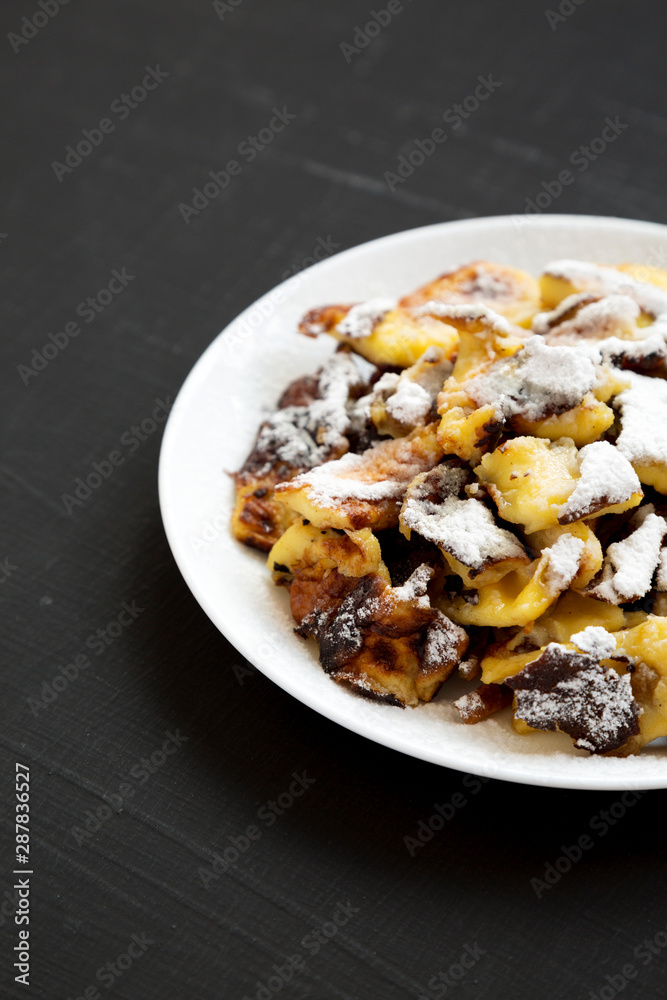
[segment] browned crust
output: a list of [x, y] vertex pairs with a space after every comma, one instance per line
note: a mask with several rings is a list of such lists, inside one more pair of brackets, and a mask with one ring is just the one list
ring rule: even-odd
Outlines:
[[317, 376], [313, 375], [306, 375], [290, 383], [281, 396], [278, 403], [278, 408], [283, 409], [292, 406], [307, 406], [319, 397], [319, 380]]
[[280, 478], [272, 476], [249, 481], [240, 485], [240, 477], [237, 473], [234, 477], [237, 484], [237, 496], [231, 524], [233, 536], [240, 542], [263, 551], [268, 552], [292, 523], [298, 519], [296, 514], [273, 498], [273, 487]]
[[[558, 520], [559, 524], [566, 525], [591, 516], [619, 501], [608, 494], [603, 494], [602, 496], [596, 497], [587, 504], [583, 504], [578, 507], [572, 509], [569, 513], [559, 515]], [[629, 495], [626, 500], [630, 499]]]
[[[548, 695], [555, 701], [551, 716], [546, 721], [540, 711], [535, 718], [529, 705], [523, 707], [520, 714], [515, 702], [515, 714], [533, 728], [565, 732], [575, 741], [575, 745], [594, 753], [606, 753], [618, 750], [639, 732], [639, 706], [633, 696], [629, 704], [613, 701], [622, 679], [613, 670], [607, 671], [593, 657], [570, 650], [557, 644], [549, 644], [541, 655], [516, 674], [506, 679], [505, 684], [515, 692], [535, 692], [541, 695]], [[595, 675], [605, 678], [605, 692], [611, 692], [601, 703], [593, 702], [588, 692]], [[569, 684], [583, 672], [587, 683], [576, 693], [562, 686]], [[599, 729], [599, 718], [605, 718], [604, 730]]]
[[[385, 577], [373, 573], [359, 579], [345, 578], [335, 570], [318, 581], [315, 570], [296, 574], [290, 588], [290, 601], [298, 633], [304, 637], [313, 636], [319, 642], [321, 666], [336, 680], [350, 685], [364, 695], [403, 705], [431, 700], [443, 682], [455, 668], [468, 643], [466, 632], [452, 623], [438, 611], [414, 601], [396, 601]], [[438, 644], [429, 646], [429, 639], [434, 639], [433, 630], [442, 632], [447, 641], [443, 646], [443, 655], [434, 656], [432, 651]]]
[[300, 321], [298, 329], [301, 334], [312, 337], [331, 332], [344, 318], [353, 306], [350, 304], [338, 304], [318, 307], [308, 311]]
[[[288, 481], [304, 469], [298, 468], [279, 459], [271, 451], [256, 447], [265, 424], [259, 430], [252, 449], [239, 471], [231, 474], [236, 486], [236, 501], [231, 521], [233, 536], [240, 542], [263, 551], [269, 551], [291, 524], [298, 519], [298, 515], [275, 499], [274, 488], [278, 483]], [[280, 397], [277, 409], [307, 406], [319, 397], [319, 376], [307, 375], [291, 382]], [[329, 458], [338, 457], [338, 453], [332, 453]]]
[[315, 612], [328, 613], [337, 609], [345, 598], [354, 590], [358, 583], [358, 579], [340, 574], [336, 568], [323, 578], [317, 567], [311, 571], [305, 570], [296, 574], [290, 586], [290, 608], [297, 627], [296, 631], [303, 636], [313, 634], [310, 626], [301, 631], [302, 622]]
[[[452, 303], [461, 303], [473, 301], [493, 303], [493, 299], [489, 296], [483, 299], [481, 295], [475, 296], [473, 292], [462, 291], [456, 286], [470, 286], [472, 290], [482, 271], [487, 268], [488, 262], [481, 260], [475, 260], [463, 266], [453, 268], [441, 274], [435, 279], [403, 297], [400, 301], [399, 307], [407, 309], [413, 309], [423, 305], [430, 301], [442, 301]], [[514, 292], [515, 288], [508, 275], [507, 280], [507, 288], [508, 296]], [[451, 281], [455, 276], [455, 284]], [[503, 280], [501, 275], [498, 280]]]
[[[404, 438], [384, 440], [376, 446], [363, 453], [364, 462], [347, 477], [351, 489], [358, 482], [371, 484], [395, 480], [407, 489], [410, 482], [418, 473], [432, 468], [442, 458], [442, 448], [437, 439], [437, 424], [417, 428]], [[345, 527], [357, 530], [367, 527], [380, 530], [396, 526], [403, 499], [403, 494], [397, 497], [378, 500], [366, 500], [343, 495], [337, 503], [337, 511], [342, 511], [346, 519]], [[286, 497], [285, 503], [289, 505], [289, 496], [304, 487], [297, 483], [286, 482], [279, 487], [277, 495]], [[308, 486], [307, 473], [303, 478]]]
[[475, 724], [487, 718], [491, 715], [511, 704], [513, 695], [511, 689], [502, 684], [481, 684], [473, 691], [456, 700], [454, 704], [465, 724]]

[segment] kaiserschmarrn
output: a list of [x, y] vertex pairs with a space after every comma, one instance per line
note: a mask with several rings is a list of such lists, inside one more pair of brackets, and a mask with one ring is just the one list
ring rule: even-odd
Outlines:
[[338, 345], [321, 369], [288, 385], [275, 411], [260, 427], [253, 449], [235, 479], [237, 495], [231, 526], [236, 539], [265, 551], [275, 583], [287, 589], [298, 635], [317, 640], [322, 668], [335, 680], [368, 697], [401, 707], [430, 701], [453, 673], [475, 685], [454, 703], [463, 724], [474, 724], [509, 706], [516, 732], [557, 731], [569, 735], [577, 749], [596, 754], [629, 755], [667, 733], [667, 271], [631, 264], [612, 266], [561, 259], [547, 266], [538, 279], [514, 268], [478, 260], [453, 269], [406, 296], [314, 308], [300, 322], [301, 335], [331, 335]]

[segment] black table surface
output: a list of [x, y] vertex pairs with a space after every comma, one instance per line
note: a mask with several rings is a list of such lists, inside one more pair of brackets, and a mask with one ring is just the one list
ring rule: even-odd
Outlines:
[[[378, 746], [326, 720], [250, 669], [203, 614], [178, 573], [161, 526], [155, 475], [162, 428], [135, 433], [161, 400], [168, 407], [200, 352], [239, 311], [310, 257], [320, 238], [342, 249], [394, 231], [450, 219], [520, 212], [568, 166], [573, 153], [599, 136], [608, 117], [620, 133], [545, 209], [667, 221], [663, 1], [554, 0], [551, 9], [535, 3], [335, 0], [160, 0], [5, 2], [2, 7], [3, 175], [0, 233], [3, 385], [0, 578], [3, 619], [1, 919], [3, 997], [197, 1000], [272, 997], [378, 1000], [414, 998], [651, 998], [665, 995], [664, 796], [561, 791], [474, 780]], [[14, 774], [17, 761], [30, 770], [30, 980], [15, 982]], [[476, 90], [481, 76], [494, 91], [413, 174], [390, 186], [384, 175]], [[196, 216], [178, 208], [234, 158], [243, 170]], [[411, 839], [458, 792], [467, 804], [417, 848]], [[289, 123], [253, 156], [241, 144], [270, 126], [277, 109]], [[85, 500], [67, 501], [95, 463], [107, 472]], [[118, 448], [126, 460], [110, 474], [103, 462]]]

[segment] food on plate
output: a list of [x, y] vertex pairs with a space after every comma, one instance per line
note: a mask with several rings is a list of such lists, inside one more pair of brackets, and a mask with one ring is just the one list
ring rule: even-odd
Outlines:
[[275, 411], [262, 422], [251, 453], [237, 474], [232, 529], [237, 540], [267, 552], [274, 583], [287, 589], [297, 634], [318, 643], [321, 666], [333, 679], [372, 699], [404, 708], [431, 701], [452, 674], [472, 686], [452, 703], [462, 724], [476, 724], [509, 707], [517, 734], [541, 731], [564, 733], [582, 753], [630, 755], [667, 732], [667, 272], [634, 264], [603, 265], [573, 260], [554, 261], [537, 279], [513, 267], [478, 260], [450, 270], [406, 296], [312, 308], [298, 327], [306, 336], [330, 335], [337, 347], [318, 372], [301, 376], [285, 390]]

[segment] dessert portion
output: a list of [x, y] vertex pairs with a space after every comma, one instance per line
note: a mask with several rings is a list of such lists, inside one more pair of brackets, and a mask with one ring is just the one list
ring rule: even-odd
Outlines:
[[298, 328], [307, 336], [330, 335], [338, 344], [324, 367], [287, 387], [274, 413], [262, 423], [250, 456], [234, 477], [238, 494], [231, 527], [238, 540], [266, 551], [274, 583], [286, 588], [298, 635], [317, 641], [321, 666], [335, 680], [372, 699], [403, 707], [430, 701], [454, 672], [473, 686], [454, 703], [462, 724], [475, 724], [510, 706], [515, 732], [551, 731], [566, 734], [583, 753], [632, 755], [667, 731], [667, 272], [632, 264], [609, 266], [562, 259], [547, 266], [538, 280], [517, 269], [478, 260], [456, 268], [403, 297], [311, 309]]

